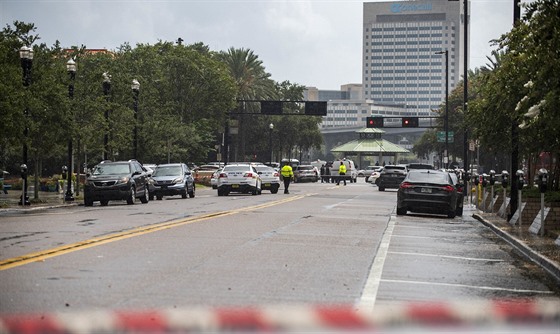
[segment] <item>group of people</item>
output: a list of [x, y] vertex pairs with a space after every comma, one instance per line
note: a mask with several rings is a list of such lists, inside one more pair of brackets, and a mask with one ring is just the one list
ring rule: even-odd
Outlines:
[[[290, 164], [287, 163], [281, 168], [280, 173], [282, 177], [284, 185], [284, 194], [289, 194], [289, 186], [291, 182], [294, 178], [293, 170]], [[330, 183], [332, 178], [333, 184], [335, 181], [330, 175], [330, 168], [323, 164], [320, 169], [321, 179], [321, 183]], [[345, 176], [347, 169], [344, 163], [340, 163], [339, 169], [338, 171], [339, 175], [336, 179], [336, 184], [339, 185], [342, 180], [346, 187], [346, 179], [340, 176]]]

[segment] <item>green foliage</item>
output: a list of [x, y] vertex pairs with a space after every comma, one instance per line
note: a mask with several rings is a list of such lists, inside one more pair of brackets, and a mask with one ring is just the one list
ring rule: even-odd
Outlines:
[[[62, 49], [58, 42], [49, 48], [44, 44], [35, 44], [31, 86], [24, 88], [22, 84], [22, 69], [17, 51], [24, 45], [33, 45], [39, 38], [32, 23], [15, 22], [13, 26], [6, 26], [0, 33], [0, 74], [4, 78], [0, 83], [0, 108], [3, 114], [0, 126], [0, 167], [17, 173], [21, 159], [22, 140], [26, 140], [29, 150], [29, 169], [33, 170], [43, 161], [42, 170], [59, 171], [62, 164], [66, 164], [68, 139], [73, 139], [74, 156], [81, 160], [86, 157], [90, 166], [100, 161], [104, 150], [103, 137], [109, 135], [108, 154], [110, 159], [126, 160], [133, 157], [133, 129], [138, 128], [138, 158], [141, 162], [162, 163], [169, 161], [198, 162], [207, 161], [210, 154], [221, 141], [225, 123], [231, 111], [236, 108], [237, 99], [270, 99], [301, 100], [304, 87], [285, 82], [278, 85], [272, 80], [259, 59], [251, 50], [230, 48], [227, 52], [212, 52], [205, 44], [182, 45], [161, 41], [154, 45], [140, 44], [133, 47], [126, 43], [115, 51], [92, 52], [84, 46]], [[259, 117], [247, 116], [240, 122], [246, 127], [239, 138], [235, 138], [240, 158], [254, 154], [260, 157], [268, 157], [268, 127], [271, 120], [278, 126], [273, 133], [276, 147], [290, 151], [296, 147], [306, 149], [320, 145], [321, 139], [317, 124], [320, 118]], [[141, 82], [136, 113], [135, 98], [131, 86], [133, 78]], [[66, 63], [72, 57], [77, 65], [76, 75], [72, 77], [66, 71]], [[103, 87], [104, 72], [111, 76], [110, 89], [106, 96]], [[23, 135], [25, 126], [29, 129], [28, 137]], [[24, 116], [24, 109], [29, 110], [29, 117]], [[284, 131], [280, 132], [282, 122], [286, 124]]]

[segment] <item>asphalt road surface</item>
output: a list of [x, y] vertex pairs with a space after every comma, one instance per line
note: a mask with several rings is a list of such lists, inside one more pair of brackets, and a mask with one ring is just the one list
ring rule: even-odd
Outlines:
[[289, 195], [266, 192], [257, 196], [231, 194], [220, 198], [214, 189], [197, 189], [195, 198], [166, 197], [161, 201], [130, 205], [123, 202], [111, 202], [107, 207], [83, 205], [26, 214], [0, 214], [0, 314], [89, 310], [130, 310], [201, 306], [257, 306], [281, 304], [330, 305], [344, 304], [371, 311], [374, 306], [397, 302], [467, 302], [473, 300], [556, 298], [560, 296], [559, 285], [538, 267], [525, 260], [484, 226], [466, 214], [452, 219], [435, 215], [395, 216], [396, 190], [382, 191], [360, 179], [358, 183], [338, 186], [332, 184], [310, 183], [291, 184]]

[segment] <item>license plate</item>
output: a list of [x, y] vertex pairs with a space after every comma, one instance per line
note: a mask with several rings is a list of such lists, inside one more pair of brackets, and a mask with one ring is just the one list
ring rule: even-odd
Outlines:
[[232, 188], [239, 188], [239, 185], [238, 184], [234, 184], [233, 183]]
[[268, 187], [272, 184], [269, 183], [265, 183], [264, 185]]
[[421, 193], [432, 193], [432, 189], [430, 188], [421, 188]]

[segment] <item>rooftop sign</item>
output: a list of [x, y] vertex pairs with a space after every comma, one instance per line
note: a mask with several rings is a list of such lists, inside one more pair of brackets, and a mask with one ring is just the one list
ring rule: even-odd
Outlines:
[[431, 11], [432, 9], [432, 4], [430, 3], [417, 4], [409, 3], [395, 3], [391, 4], [391, 12], [396, 13], [408, 12], [425, 11]]

